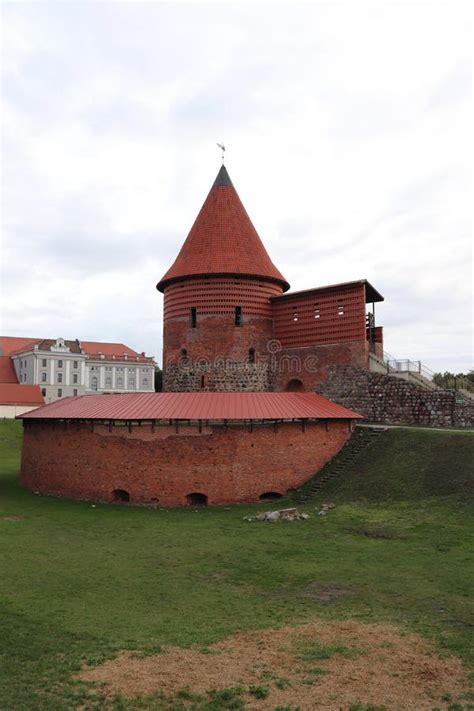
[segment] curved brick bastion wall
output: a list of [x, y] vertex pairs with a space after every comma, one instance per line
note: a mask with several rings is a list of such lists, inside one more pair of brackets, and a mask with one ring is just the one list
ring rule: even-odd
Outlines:
[[201, 494], [203, 503], [214, 504], [258, 501], [263, 493], [284, 494], [289, 490], [300, 486], [338, 452], [351, 434], [351, 420], [333, 420], [326, 421], [292, 422], [253, 424], [168, 425], [110, 425], [87, 422], [24, 421], [24, 439], [21, 468], [21, 482], [23, 486], [42, 493], [80, 499], [110, 502], [121, 498], [133, 504], [157, 504], [165, 506], [183, 506], [195, 503]]

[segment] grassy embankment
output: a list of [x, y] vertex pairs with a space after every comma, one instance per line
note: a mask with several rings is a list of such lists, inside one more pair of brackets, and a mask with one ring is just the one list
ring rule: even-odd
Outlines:
[[[0, 708], [10, 711], [97, 708], [85, 698], [94, 691], [71, 681], [71, 675], [86, 661], [93, 663], [123, 648], [151, 651], [164, 644], [205, 646], [238, 630], [298, 624], [320, 618], [394, 622], [434, 640], [439, 649], [449, 651], [472, 663], [472, 610], [468, 599], [474, 588], [472, 558], [473, 435], [398, 429], [380, 436], [371, 448], [303, 509], [313, 514], [317, 502], [333, 501], [337, 507], [326, 517], [313, 516], [305, 523], [251, 524], [241, 519], [261, 507], [247, 506], [193, 510], [157, 510], [81, 503], [38, 496], [19, 488], [17, 481], [21, 440], [21, 424], [5, 420], [0, 423], [0, 655]], [[347, 594], [321, 600], [305, 594], [315, 583], [325, 589], [344, 587]], [[227, 708], [218, 704], [207, 708]]]

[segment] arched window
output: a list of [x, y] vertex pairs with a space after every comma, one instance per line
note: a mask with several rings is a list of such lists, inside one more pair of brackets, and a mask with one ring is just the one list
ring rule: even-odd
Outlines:
[[208, 501], [207, 495], [200, 493], [195, 492], [187, 495], [186, 498], [187, 504], [190, 506], [206, 506]]
[[259, 500], [264, 501], [268, 501], [277, 500], [282, 498], [282, 494], [277, 492], [264, 492], [266, 493], [262, 493], [259, 497]]
[[249, 351], [249, 363], [255, 363], [255, 350], [254, 348], [250, 348]]
[[187, 354], [187, 349], [183, 348], [181, 350], [181, 358], [187, 358], [188, 352]]
[[296, 379], [291, 379], [287, 384], [285, 390], [288, 392], [303, 392], [305, 389], [303, 384], [301, 380], [294, 378]]
[[99, 390], [98, 389], [98, 380], [97, 376], [93, 376], [91, 379], [91, 389], [95, 391]]
[[112, 492], [113, 498], [114, 501], [123, 502], [129, 502], [130, 500], [130, 495], [128, 491], [120, 489], [117, 489]]

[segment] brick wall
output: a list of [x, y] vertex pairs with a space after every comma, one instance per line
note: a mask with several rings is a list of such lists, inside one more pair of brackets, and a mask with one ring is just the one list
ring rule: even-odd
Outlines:
[[355, 364], [361, 368], [368, 368], [368, 360], [369, 346], [366, 340], [322, 345], [317, 345], [301, 348], [284, 348], [276, 354], [273, 383], [274, 390], [283, 391], [287, 390], [289, 382], [296, 379], [302, 382], [304, 391], [314, 391], [319, 384], [327, 379], [330, 368], [336, 364], [345, 365]]
[[391, 424], [410, 424], [443, 427], [449, 426], [464, 427], [474, 427], [474, 401], [467, 399], [452, 391], [429, 391], [407, 381], [384, 374], [371, 372], [351, 365], [336, 365], [328, 368], [327, 379], [315, 388], [318, 392], [335, 402], [359, 412], [368, 421]]
[[153, 432], [150, 425], [134, 426], [129, 432], [128, 427], [99, 425], [84, 424], [25, 421], [21, 471], [21, 484], [27, 488], [44, 493], [89, 500], [112, 501], [114, 489], [129, 491], [131, 503], [158, 503], [165, 506], [186, 506], [186, 495], [197, 492], [207, 495], [209, 504], [256, 501], [265, 491], [285, 494], [287, 490], [301, 485], [338, 452], [349, 436], [350, 421], [332, 421], [307, 424], [303, 432], [301, 424], [285, 423], [274, 426], [270, 424], [249, 426], [212, 425], [208, 427], [180, 426], [177, 433], [174, 426], [157, 426]]
[[[196, 279], [172, 284], [165, 289], [164, 300], [164, 389], [168, 391], [203, 390], [270, 390], [267, 376], [268, 368], [262, 363], [257, 367], [246, 367], [250, 358], [250, 349], [254, 350], [256, 363], [260, 354], [267, 354], [267, 343], [273, 338], [273, 324], [270, 297], [283, 291], [280, 285], [270, 282], [245, 278], [214, 278]], [[235, 325], [235, 307], [241, 308], [240, 325]], [[195, 309], [196, 317], [195, 327], [192, 322], [191, 309]]]

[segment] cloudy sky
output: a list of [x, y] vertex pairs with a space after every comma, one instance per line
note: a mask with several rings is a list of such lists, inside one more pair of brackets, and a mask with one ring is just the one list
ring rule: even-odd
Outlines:
[[236, 188], [270, 254], [294, 290], [367, 277], [386, 298], [377, 309], [377, 322], [385, 327], [386, 350], [399, 358], [420, 359], [434, 370], [465, 370], [471, 366], [472, 277], [469, 155], [471, 112], [470, 48], [472, 28], [469, 2], [365, 2], [355, 0], [322, 4], [107, 2], [3, 2], [2, 7], [2, 334], [120, 341], [161, 359], [162, 296], [154, 287], [175, 257], [220, 167], [217, 140], [227, 143], [226, 164]]

